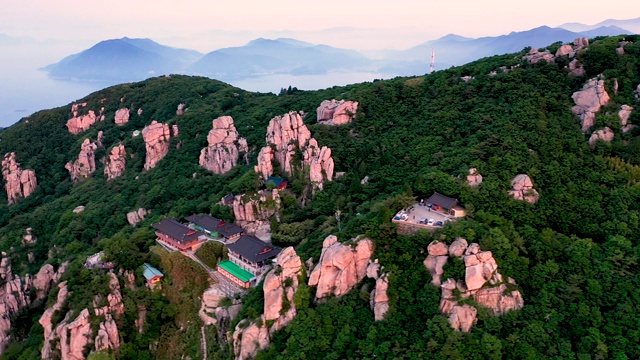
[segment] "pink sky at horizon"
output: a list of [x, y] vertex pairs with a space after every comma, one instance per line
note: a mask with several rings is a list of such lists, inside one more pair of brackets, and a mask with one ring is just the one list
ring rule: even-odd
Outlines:
[[[228, 2], [205, 0], [186, 0], [179, 2], [164, 0], [112, 0], [104, 3], [82, 0], [67, 0], [60, 2], [45, 0], [26, 0], [16, 1], [4, 0], [3, 10], [0, 14], [0, 33], [12, 36], [28, 36], [42, 40], [49, 38], [71, 41], [95, 42], [107, 39], [125, 37], [147, 37], [168, 45], [192, 48], [205, 52], [228, 46], [238, 46], [258, 37], [290, 37], [335, 46], [362, 49], [404, 48], [451, 33], [470, 37], [493, 36], [525, 30], [544, 25], [555, 26], [568, 22], [594, 24], [610, 18], [627, 19], [640, 16], [640, 11], [633, 13], [626, 11], [630, 0], [609, 0], [604, 7], [601, 1], [584, 0], [577, 3], [546, 0], [524, 3], [505, 0], [480, 1], [474, 0], [460, 0], [456, 2], [399, 0], [393, 1], [362, 0], [350, 1], [325, 0], [321, 3], [301, 0], [275, 0], [270, 2], [255, 0]], [[352, 33], [353, 39], [344, 38], [335, 28], [341, 27], [364, 29]]]

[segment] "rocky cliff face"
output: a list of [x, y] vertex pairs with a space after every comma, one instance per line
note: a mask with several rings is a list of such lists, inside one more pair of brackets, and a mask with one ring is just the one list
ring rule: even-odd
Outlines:
[[[315, 188], [321, 189], [324, 181], [333, 181], [334, 164], [330, 148], [324, 147], [320, 148], [316, 140], [311, 137], [311, 133], [303, 122], [299, 113], [291, 112], [284, 115], [273, 118], [268, 125], [266, 138], [267, 146], [262, 149], [258, 156], [258, 164], [254, 170], [261, 174], [265, 180], [273, 174], [273, 160], [278, 162], [286, 175], [291, 176], [294, 170], [303, 168], [306, 164], [309, 168], [309, 177]], [[301, 164], [292, 163], [297, 150], [303, 154], [303, 160]]]
[[47, 264], [42, 266], [38, 273], [34, 276], [28, 274], [23, 278], [12, 273], [11, 265], [6, 253], [3, 252], [0, 264], [0, 279], [4, 286], [0, 286], [0, 352], [3, 351], [11, 340], [10, 333], [12, 328], [11, 319], [15, 315], [21, 310], [31, 305], [31, 294], [35, 292], [35, 299], [38, 300], [45, 298], [52, 284], [57, 282], [62, 274], [65, 270], [66, 266], [61, 266], [58, 272], [54, 271], [53, 265]]
[[512, 188], [509, 192], [510, 196], [517, 200], [522, 200], [526, 201], [530, 203], [536, 203], [539, 199], [539, 193], [534, 189], [533, 184], [531, 179], [528, 175], [524, 174], [517, 174], [511, 182]]
[[81, 179], [86, 178], [95, 171], [96, 167], [95, 156], [95, 152], [98, 148], [97, 144], [93, 142], [89, 139], [85, 139], [82, 144], [77, 160], [68, 162], [65, 167], [70, 173], [72, 181], [76, 182]]
[[124, 145], [120, 144], [113, 147], [108, 155], [105, 159], [105, 167], [104, 172], [108, 180], [111, 180], [120, 176], [124, 173], [126, 166], [126, 150]]
[[276, 331], [284, 327], [293, 320], [297, 313], [294, 298], [299, 286], [299, 276], [303, 273], [302, 266], [302, 261], [295, 251], [293, 247], [286, 247], [276, 258], [278, 264], [275, 269], [268, 273], [264, 281], [263, 289], [265, 301], [264, 308], [264, 316], [267, 321], [274, 321], [270, 331]]
[[235, 196], [232, 206], [234, 211], [235, 221], [238, 225], [244, 228], [247, 233], [254, 235], [262, 240], [267, 241], [271, 239], [270, 218], [275, 215], [278, 219], [278, 214], [281, 204], [281, 200], [277, 188], [270, 191], [260, 191], [255, 195], [250, 197], [245, 195], [239, 195]]
[[[98, 326], [96, 337], [91, 327], [91, 313], [89, 309], [84, 308], [75, 319], [71, 319], [72, 312], [67, 313], [64, 319], [54, 329], [51, 320], [54, 312], [61, 309], [68, 296], [66, 285], [61, 284], [56, 303], [52, 307], [47, 309], [39, 321], [43, 327], [45, 340], [42, 351], [42, 359], [50, 359], [53, 355], [54, 351], [59, 350], [62, 360], [81, 360], [85, 358], [83, 354], [85, 346], [93, 344], [96, 350], [117, 349], [120, 345], [120, 336], [114, 319], [122, 315], [124, 310], [119, 282], [115, 274], [109, 272], [110, 280], [109, 284], [110, 292], [105, 300], [97, 295], [93, 301], [93, 314], [102, 319]], [[54, 343], [56, 347], [52, 347]]]
[[130, 110], [127, 108], [123, 108], [118, 110], [117, 110], [115, 114], [114, 121], [116, 125], [121, 126], [127, 123], [128, 123], [130, 116]]
[[[498, 266], [490, 251], [482, 251], [476, 242], [469, 245], [465, 239], [458, 238], [449, 246], [436, 240], [428, 246], [428, 255], [424, 262], [425, 266], [432, 276], [432, 284], [441, 287], [442, 293], [440, 305], [440, 309], [444, 314], [449, 315], [449, 322], [455, 330], [469, 332], [476, 320], [477, 309], [470, 305], [460, 305], [457, 301], [471, 297], [478, 305], [488, 308], [495, 317], [512, 310], [520, 309], [525, 305], [521, 293], [517, 290], [515, 281], [509, 277], [505, 282], [501, 274], [497, 271]], [[457, 280], [449, 278], [441, 285], [441, 278], [444, 273], [444, 266], [451, 257], [461, 259], [465, 266], [465, 278]]]
[[139, 208], [138, 210], [127, 213], [127, 220], [131, 226], [135, 226], [139, 223], [144, 220], [146, 215], [148, 214], [147, 210], [143, 208]]
[[317, 109], [317, 122], [329, 125], [342, 125], [351, 122], [355, 116], [356, 112], [357, 112], [358, 102], [341, 100], [340, 101], [334, 100], [324, 100]]
[[[199, 162], [200, 166], [217, 174], [222, 174], [226, 173], [236, 166], [239, 158], [241, 154], [247, 154], [248, 150], [246, 139], [240, 137], [234, 125], [232, 116], [223, 116], [213, 120], [213, 128], [209, 133], [207, 138], [208, 142], [208, 146], [201, 151]], [[245, 155], [245, 163], [248, 160]]]
[[595, 114], [599, 111], [602, 106], [607, 105], [610, 100], [610, 98], [604, 86], [604, 80], [596, 78], [592, 78], [583, 86], [582, 90], [575, 92], [572, 96], [575, 105], [572, 109], [573, 113], [581, 118], [582, 131], [586, 133], [595, 123]]
[[233, 334], [234, 352], [236, 360], [245, 360], [254, 359], [258, 351], [267, 348], [270, 343], [270, 338], [269, 331], [266, 325], [266, 321], [263, 315], [257, 322], [253, 322], [244, 328], [241, 328], [246, 325], [246, 320], [241, 321], [236, 327]]
[[611, 142], [615, 136], [613, 132], [609, 127], [605, 127], [605, 128], [597, 130], [598, 131], [593, 132], [588, 141], [589, 144], [592, 148], [595, 147], [597, 140], [601, 140], [607, 142]]
[[373, 252], [373, 244], [371, 240], [366, 238], [356, 239], [355, 243], [355, 247], [339, 243], [336, 236], [330, 235], [324, 240], [321, 255], [318, 263], [311, 273], [309, 280], [309, 286], [317, 286], [316, 295], [316, 299], [320, 299], [329, 295], [342, 296], [352, 289], [365, 277], [368, 263]]
[[169, 125], [160, 123], [154, 120], [150, 125], [145, 127], [142, 131], [142, 135], [146, 146], [146, 156], [144, 168], [147, 170], [154, 168], [159, 161], [165, 157], [169, 150], [170, 130]]
[[10, 205], [18, 201], [19, 199], [27, 197], [33, 193], [37, 185], [37, 181], [35, 171], [30, 169], [22, 170], [19, 163], [16, 160], [15, 152], [6, 153], [1, 164], [2, 173], [5, 183], [5, 189], [7, 193], [8, 203]]

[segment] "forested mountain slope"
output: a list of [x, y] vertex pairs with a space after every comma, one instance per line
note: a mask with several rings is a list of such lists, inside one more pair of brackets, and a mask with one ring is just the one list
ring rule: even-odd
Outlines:
[[[297, 317], [287, 326], [271, 334], [271, 346], [256, 355], [259, 359], [346, 358], [511, 358], [640, 358], [640, 301], [638, 261], [640, 254], [640, 128], [623, 129], [618, 113], [622, 105], [639, 107], [637, 89], [640, 82], [640, 36], [593, 38], [588, 46], [574, 54], [586, 74], [571, 76], [567, 55], [532, 64], [522, 58], [530, 51], [492, 57], [422, 77], [400, 78], [310, 92], [287, 89], [278, 95], [250, 93], [210, 79], [181, 76], [160, 77], [104, 89], [76, 102], [87, 104], [73, 112], [72, 104], [35, 114], [0, 132], [0, 154], [13, 152], [22, 169], [33, 169], [38, 179], [34, 194], [10, 204], [0, 199], [0, 248], [15, 275], [34, 274], [46, 263], [56, 271], [68, 261], [59, 281], [67, 281], [68, 298], [50, 320], [54, 325], [75, 317], [96, 300], [114, 291], [104, 270], [82, 268], [87, 256], [101, 250], [114, 262], [122, 291], [122, 314], [117, 321], [121, 342], [115, 358], [203, 358], [202, 334], [209, 358], [233, 358], [233, 350], [222, 324], [203, 327], [197, 314], [208, 274], [189, 259], [152, 248], [155, 238], [149, 225], [167, 216], [177, 218], [205, 212], [233, 221], [232, 210], [216, 203], [225, 195], [256, 192], [261, 186], [254, 168], [270, 119], [292, 111], [304, 111], [304, 122], [320, 145], [331, 148], [336, 172], [346, 172], [312, 194], [302, 172], [290, 177], [291, 193], [283, 195], [280, 219], [270, 222], [274, 245], [293, 246], [302, 259], [319, 258], [323, 240], [332, 233], [344, 241], [362, 234], [373, 240], [374, 256], [389, 275], [389, 311], [384, 321], [375, 321], [369, 303], [370, 279], [343, 297], [317, 302], [307, 293], [296, 297]], [[497, 318], [482, 310], [470, 333], [453, 331], [438, 308], [441, 294], [423, 265], [429, 244], [435, 239], [450, 243], [459, 236], [492, 252], [504, 276], [516, 279], [525, 307]], [[399, 235], [391, 217], [413, 200], [428, 197], [435, 191], [459, 199], [469, 216], [432, 233], [420, 232], [413, 236]], [[225, 175], [215, 175], [198, 165], [199, 153], [206, 145], [213, 118], [232, 116], [239, 135], [247, 140], [249, 165], [242, 162]], [[44, 299], [37, 300], [34, 289], [31, 304], [10, 315], [10, 340], [2, 358], [40, 358], [46, 330], [38, 323], [44, 310], [56, 304], [57, 286]], [[611, 100], [594, 112], [594, 126], [583, 134], [579, 117], [572, 112], [573, 94], [598, 75]], [[168, 153], [155, 167], [145, 171], [145, 141], [134, 133], [155, 121], [180, 128], [168, 138]], [[355, 120], [347, 125], [329, 126], [316, 123], [316, 108], [326, 99], [346, 99], [359, 102]], [[74, 183], [64, 165], [77, 159], [84, 139], [97, 140], [101, 131], [103, 136], [95, 151], [96, 169], [91, 175]], [[534, 205], [508, 196], [515, 175], [529, 174], [540, 196]], [[119, 143], [126, 149], [126, 168], [122, 175], [108, 182], [101, 160]], [[161, 291], [151, 291], [142, 285], [140, 265], [146, 260], [168, 274]], [[261, 287], [248, 292], [238, 319], [254, 319], [264, 312]], [[96, 122], [76, 135], [69, 132], [67, 120], [89, 115], [92, 109]], [[140, 208], [151, 212], [135, 229], [127, 223], [126, 213]], [[470, 168], [476, 168], [485, 180], [473, 189], [464, 182]], [[592, 132], [608, 127], [614, 138], [588, 145]], [[128, 108], [128, 121], [119, 126], [114, 123], [117, 110]], [[632, 110], [627, 124], [640, 124], [638, 110]], [[31, 228], [36, 242], [23, 242], [26, 228]], [[144, 327], [138, 327], [141, 305], [146, 314]], [[91, 315], [91, 328], [99, 329], [101, 319]], [[125, 270], [134, 272], [136, 280], [131, 286]], [[85, 206], [83, 213], [72, 212], [77, 206]], [[561, 44], [548, 47], [553, 55]]]

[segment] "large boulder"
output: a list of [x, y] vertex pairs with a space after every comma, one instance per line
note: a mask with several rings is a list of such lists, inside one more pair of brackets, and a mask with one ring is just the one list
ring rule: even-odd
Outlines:
[[373, 244], [371, 240], [366, 238], [356, 239], [354, 247], [340, 243], [335, 235], [330, 235], [323, 241], [323, 247], [319, 261], [311, 273], [309, 280], [309, 286], [317, 286], [316, 294], [316, 298], [320, 299], [329, 295], [342, 296], [355, 287], [366, 275], [366, 270], [373, 251]]
[[279, 211], [281, 207], [281, 201], [278, 189], [274, 189], [270, 191], [266, 190], [260, 191], [256, 194], [252, 196], [242, 195], [235, 195], [232, 205], [236, 223], [243, 228], [246, 232], [255, 236], [264, 241], [269, 241], [271, 238], [270, 220], [273, 215], [279, 220]]
[[39, 320], [39, 322], [42, 326], [44, 330], [44, 344], [42, 350], [42, 358], [47, 359], [51, 358], [52, 350], [50, 341], [56, 338], [52, 324], [51, 320], [54, 313], [61, 310], [64, 303], [68, 295], [67, 285], [65, 280], [65, 282], [58, 284], [59, 289], [56, 302], [51, 308], [47, 308]]
[[630, 106], [625, 104], [626, 105], [621, 105], [621, 107], [618, 113], [618, 115], [620, 118], [620, 122], [622, 129], [623, 132], [627, 132], [631, 130], [635, 125], [628, 124], [628, 121], [632, 111], [633, 111], [633, 107]]
[[127, 213], [127, 221], [128, 221], [130, 225], [135, 227], [136, 225], [144, 220], [146, 215], [149, 214], [147, 210], [143, 208], [139, 208], [139, 209]]
[[586, 83], [580, 91], [575, 92], [572, 96], [575, 105], [572, 109], [573, 113], [580, 117], [583, 132], [587, 132], [595, 123], [595, 113], [599, 111], [601, 107], [607, 105], [610, 100], [610, 98], [604, 86], [604, 80], [596, 78], [592, 78]]
[[96, 167], [95, 156], [95, 152], [98, 148], [97, 144], [89, 139], [85, 139], [81, 145], [81, 149], [78, 156], [77, 160], [68, 162], [65, 167], [70, 173], [72, 181], [76, 182], [81, 179], [86, 178], [95, 171]]
[[16, 156], [14, 152], [6, 153], [1, 163], [1, 169], [5, 184], [5, 188], [9, 205], [16, 203], [19, 199], [27, 197], [32, 194], [37, 186], [37, 181], [35, 171], [29, 169], [23, 170], [20, 165], [16, 160]]
[[389, 309], [389, 297], [387, 292], [389, 283], [388, 282], [388, 275], [384, 274], [377, 279], [375, 287], [372, 292], [370, 296], [370, 304], [374, 312], [374, 321], [383, 321]]
[[170, 143], [169, 143], [171, 135], [169, 125], [158, 122], [154, 120], [142, 130], [142, 134], [146, 148], [146, 156], [144, 168], [146, 170], [154, 168], [159, 161], [165, 157], [169, 150]]
[[90, 341], [92, 333], [90, 320], [89, 319], [89, 311], [85, 308], [80, 313], [77, 318], [70, 322], [68, 317], [71, 313], [68, 313], [64, 320], [57, 326], [55, 332], [59, 340], [58, 343], [62, 360], [79, 360], [84, 359], [84, 348]]
[[124, 173], [126, 166], [126, 150], [123, 144], [118, 145], [113, 147], [108, 155], [105, 160], [105, 167], [104, 172], [108, 180], [111, 180], [120, 176]]
[[539, 193], [534, 189], [533, 184], [531, 179], [528, 175], [524, 174], [517, 174], [511, 182], [512, 188], [509, 192], [509, 195], [515, 198], [513, 199], [526, 201], [530, 203], [536, 203], [539, 199]]
[[93, 110], [89, 110], [87, 114], [82, 115], [78, 115], [77, 110], [73, 112], [74, 116], [67, 121], [66, 124], [69, 132], [74, 135], [77, 135], [87, 130], [94, 124], [98, 121], [99, 117], [97, 116]]
[[452, 308], [448, 319], [451, 326], [455, 331], [469, 332], [477, 320], [477, 309], [469, 305], [465, 305], [459, 306], [457, 305]]
[[317, 122], [330, 125], [342, 125], [351, 122], [357, 112], [358, 102], [341, 100], [340, 101], [334, 100], [324, 100], [317, 109]]
[[115, 113], [114, 121], [116, 125], [121, 126], [127, 123], [128, 123], [130, 116], [130, 110], [127, 108], [120, 108], [122, 109], [118, 109]]
[[478, 173], [476, 168], [471, 168], [470, 170], [469, 168], [469, 173], [467, 176], [467, 184], [472, 187], [473, 187], [477, 186], [481, 184], [483, 180], [483, 176], [482, 175]]
[[[207, 139], [209, 145], [200, 152], [199, 165], [216, 174], [225, 174], [237, 165], [240, 154], [245, 154], [249, 151], [246, 139], [240, 137], [234, 125], [232, 116], [223, 116], [213, 120], [213, 128], [209, 133]], [[245, 163], [247, 160], [245, 155]]]
[[612, 130], [608, 127], [605, 127], [605, 128], [595, 131], [590, 137], [588, 141], [589, 144], [592, 148], [595, 147], [597, 140], [601, 140], [605, 142], [610, 142], [614, 139], [615, 135]]

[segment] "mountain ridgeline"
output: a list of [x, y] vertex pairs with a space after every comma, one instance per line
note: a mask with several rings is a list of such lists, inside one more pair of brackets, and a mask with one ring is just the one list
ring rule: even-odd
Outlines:
[[406, 50], [380, 51], [384, 55], [371, 58], [357, 51], [310, 43], [288, 38], [281, 38], [272, 40], [260, 38], [252, 41], [243, 46], [219, 49], [203, 55], [195, 51], [161, 45], [149, 39], [136, 39], [124, 38], [103, 41], [80, 53], [68, 56], [59, 62], [44, 68], [52, 78], [63, 79], [112, 81], [124, 82], [141, 80], [151, 76], [171, 73], [204, 76], [224, 81], [229, 81], [273, 75], [324, 75], [330, 73], [347, 73], [351, 72], [376, 73], [386, 76], [405, 76], [427, 73], [429, 55], [433, 49], [437, 53], [437, 70], [463, 64], [488, 56], [516, 52], [527, 46], [542, 47], [557, 41], [568, 42], [579, 37], [609, 36], [637, 33], [634, 21], [626, 21], [631, 30], [613, 25], [590, 27], [574, 31], [562, 28], [541, 27], [494, 37], [468, 38], [456, 35], [448, 35], [436, 40], [426, 42]]
[[[423, 76], [395, 78], [316, 91], [287, 90], [278, 95], [248, 92], [208, 78], [172, 75], [107, 88], [60, 108], [37, 112], [0, 132], [4, 184], [31, 170], [38, 182], [28, 182], [29, 194], [10, 192], [0, 200], [0, 276], [6, 289], [0, 296], [0, 337], [4, 359], [71, 358], [165, 359], [190, 358], [226, 359], [365, 358], [447, 359], [640, 358], [640, 302], [638, 262], [640, 254], [640, 66], [640, 35], [587, 39], [491, 57]], [[209, 273], [190, 258], [157, 246], [151, 225], [164, 219], [209, 213], [226, 221], [265, 226], [274, 246], [284, 247], [275, 270], [242, 297], [228, 297], [209, 290]], [[435, 192], [458, 199], [468, 215], [433, 231], [406, 232], [393, 220], [395, 213], [431, 196]], [[212, 267], [228, 254], [212, 242], [196, 251], [202, 261]], [[146, 261], [166, 276], [154, 290], [144, 286], [142, 266]], [[270, 175], [287, 178], [290, 188], [279, 192], [267, 180]], [[88, 257], [103, 250], [102, 265], [94, 266]]]

